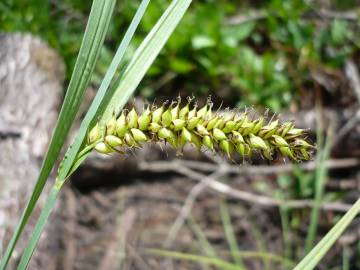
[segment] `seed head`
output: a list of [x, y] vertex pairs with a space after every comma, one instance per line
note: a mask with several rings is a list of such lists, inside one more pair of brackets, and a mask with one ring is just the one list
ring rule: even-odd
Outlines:
[[95, 143], [94, 149], [101, 153], [108, 154], [116, 151], [120, 152], [119, 147], [125, 149], [140, 147], [142, 143], [163, 141], [180, 151], [185, 144], [191, 143], [199, 149], [203, 148], [216, 152], [224, 152], [230, 159], [235, 152], [249, 159], [253, 152], [258, 152], [265, 158], [271, 160], [276, 153], [296, 161], [309, 160], [311, 156], [311, 152], [315, 147], [307, 140], [306, 130], [295, 128], [293, 122], [280, 123], [278, 119], [267, 122], [263, 116], [253, 120], [249, 119], [247, 112], [241, 113], [228, 110], [222, 113], [212, 111], [212, 105], [211, 101], [199, 109], [196, 104], [191, 108], [191, 98], [183, 107], [180, 100], [169, 105], [165, 104], [158, 108], [154, 107], [145, 109], [141, 114], [133, 108], [128, 112], [124, 111], [117, 118], [113, 116], [106, 125], [106, 131], [103, 136], [97, 123], [89, 133], [87, 141], [89, 145]]

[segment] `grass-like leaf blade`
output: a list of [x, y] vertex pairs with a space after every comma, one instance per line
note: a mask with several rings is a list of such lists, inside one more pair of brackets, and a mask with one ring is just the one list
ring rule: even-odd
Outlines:
[[[327, 178], [327, 169], [325, 163], [329, 157], [331, 149], [331, 136], [328, 136], [325, 143], [324, 148], [318, 152], [317, 160], [317, 164], [315, 174], [315, 196], [314, 200], [315, 204], [311, 212], [310, 219], [307, 236], [305, 242], [305, 255], [309, 252], [313, 246], [316, 237], [320, 214], [320, 207], [323, 197], [323, 195]], [[318, 137], [320, 137], [322, 132], [318, 131]], [[330, 135], [330, 132], [327, 133]]]
[[[58, 178], [61, 180], [65, 180], [82, 162], [78, 162], [75, 167], [73, 163], [74, 163], [83, 143], [92, 124], [96, 118], [99, 112], [103, 111], [107, 103], [103, 102], [108, 92], [111, 83], [116, 72], [123, 60], [123, 58], [133, 36], [142, 18], [150, 0], [143, 0], [140, 5], [128, 29], [125, 34], [123, 39], [117, 50], [113, 59], [109, 67], [92, 103], [82, 122], [78, 133], [71, 148], [69, 148], [66, 154], [68, 158], [63, 163], [62, 167], [60, 168]], [[87, 153], [83, 159], [84, 161], [87, 155]]]
[[192, 1], [190, 0], [173, 0], [170, 5], [144, 40], [136, 51], [133, 57], [127, 67], [112, 98], [111, 99], [101, 119], [101, 124], [106, 123], [111, 117], [114, 112], [119, 112], [128, 101], [151, 65], [182, 18]]
[[59, 189], [58, 188], [54, 186], [51, 191], [48, 197], [44, 207], [38, 220], [31, 238], [24, 252], [17, 269], [26, 269], [30, 260], [31, 257], [34, 251], [38, 240], [40, 236], [42, 231], [44, 228], [54, 206], [59, 193]]
[[232, 257], [239, 270], [243, 270], [245, 269], [244, 264], [240, 255], [240, 249], [238, 245], [235, 233], [232, 225], [231, 220], [230, 214], [226, 203], [225, 201], [221, 201], [220, 204], [220, 214], [222, 221], [225, 234]]
[[[165, 12], [163, 15], [136, 52], [133, 59], [128, 66], [132, 67], [131, 63], [134, 63], [134, 58], [136, 63], [144, 63], [146, 66], [135, 66], [140, 70], [132, 69], [130, 75], [138, 74], [140, 72], [142, 75], [137, 83], [136, 80], [132, 91], [133, 92], [140, 81], [143, 77], [153, 61], [160, 51], [184, 14], [191, 1], [174, 1]], [[44, 207], [41, 217], [36, 225], [33, 236], [28, 245], [20, 262], [19, 269], [25, 269], [34, 250], [37, 242], [45, 225], [46, 221], [50, 214], [55, 203], [51, 203], [51, 207]], [[72, 147], [68, 153], [67, 158], [60, 169], [57, 182], [54, 187], [58, 192], [68, 174], [73, 168], [70, 158], [74, 161], [88, 130], [89, 126], [84, 124], [84, 137], [80, 140], [79, 138], [77, 147]], [[145, 47], [147, 54], [142, 54], [140, 53]], [[127, 73], [128, 69], [122, 74], [126, 78]], [[115, 95], [119, 90], [119, 86], [116, 90]], [[92, 119], [88, 118], [90, 125]], [[154, 46], [147, 46], [147, 43]], [[103, 100], [99, 98], [99, 103]], [[148, 37], [152, 35], [152, 39]], [[157, 39], [160, 39], [160, 44]], [[94, 118], [96, 113], [95, 111]]]
[[38, 221], [35, 227], [34, 231], [21, 259], [18, 269], [26, 269], [38, 241], [55, 204], [57, 196], [60, 191], [62, 185], [67, 177], [86, 159], [88, 152], [87, 150], [78, 160], [77, 158], [79, 151], [88, 131], [89, 126], [99, 110], [102, 101], [109, 87], [113, 77], [122, 60], [126, 50], [136, 30], [150, 0], [143, 0], [138, 9], [115, 55], [106, 74], [92, 103], [86, 115], [83, 120], [78, 134], [73, 144], [68, 150], [66, 154], [67, 158], [63, 163], [59, 171], [59, 175]]
[[39, 197], [42, 192], [48, 177], [58, 157], [82, 100], [86, 88], [88, 84], [105, 37], [108, 27], [115, 2], [114, 0], [94, 0], [86, 29], [78, 56], [74, 69], [55, 129], [45, 157], [37, 181], [30, 199], [23, 213], [4, 254], [0, 266], [1, 270], [5, 269], [8, 263], [17, 242], [37, 202]]
[[206, 264], [204, 265], [214, 266], [218, 269], [227, 270], [239, 270], [239, 266], [236, 265], [215, 257], [211, 257], [199, 255], [185, 253], [162, 250], [154, 249], [150, 249], [146, 252], [153, 255], [177, 259], [179, 260], [190, 261], [200, 264]]
[[[160, 256], [179, 260], [190, 261], [200, 264], [203, 264], [216, 267], [216, 269], [233, 270], [240, 270], [239, 266], [228, 262], [218, 258], [179, 252], [157, 249], [147, 249], [145, 253], [156, 256]], [[293, 262], [282, 257], [270, 253], [266, 253], [253, 251], [240, 251], [239, 256], [243, 259], [260, 259], [280, 264], [286, 267], [286, 268], [290, 268], [294, 266]]]
[[294, 269], [295, 270], [309, 270], [314, 269], [319, 262], [326, 254], [347, 227], [360, 211], [360, 199], [358, 199], [348, 211], [337, 223], [310, 252], [306, 255]]

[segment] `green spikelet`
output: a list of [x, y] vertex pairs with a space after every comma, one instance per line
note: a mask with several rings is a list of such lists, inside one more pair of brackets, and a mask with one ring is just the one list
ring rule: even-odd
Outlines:
[[123, 111], [119, 117], [112, 117], [106, 125], [104, 134], [101, 135], [99, 123], [88, 133], [88, 145], [95, 144], [94, 149], [101, 153], [108, 154], [114, 152], [121, 152], [119, 148], [124, 150], [135, 147], [141, 147], [142, 144], [150, 142], [163, 142], [168, 143], [177, 150], [181, 150], [185, 144], [192, 144], [199, 149], [207, 149], [211, 151], [224, 153], [231, 159], [235, 151], [244, 158], [248, 158], [254, 153], [259, 153], [266, 159], [270, 160], [277, 154], [297, 161], [310, 160], [312, 151], [315, 147], [308, 141], [306, 131], [295, 127], [292, 122], [281, 123], [278, 119], [268, 122], [262, 117], [250, 120], [247, 113], [240, 113], [227, 110], [222, 113], [212, 111], [212, 105], [211, 101], [199, 109], [196, 104], [191, 109], [191, 98], [185, 105], [181, 105], [181, 100], [159, 107], [146, 108], [141, 114], [133, 108], [127, 112]]
[[101, 139], [100, 131], [99, 126], [98, 122], [88, 134], [88, 144], [90, 144], [94, 143], [98, 140]]
[[138, 119], [138, 125], [140, 130], [146, 131], [149, 127], [151, 120], [151, 112], [149, 108], [147, 108], [141, 115]]

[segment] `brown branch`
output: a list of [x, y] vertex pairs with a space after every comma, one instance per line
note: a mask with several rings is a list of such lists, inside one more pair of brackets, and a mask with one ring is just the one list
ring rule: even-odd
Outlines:
[[[138, 166], [143, 170], [155, 172], [162, 172], [173, 171], [194, 180], [200, 181], [207, 180], [208, 187], [218, 192], [249, 203], [264, 207], [283, 207], [295, 209], [296, 208], [310, 208], [316, 206], [316, 203], [312, 200], [287, 200], [287, 201], [275, 199], [267, 196], [255, 194], [250, 192], [238, 190], [231, 187], [211, 177], [208, 177], [185, 166], [179, 161], [176, 160], [171, 162], [150, 162], [152, 163], [143, 162]], [[322, 203], [319, 207], [323, 210], [328, 210], [341, 212], [345, 212], [350, 209], [351, 205], [339, 202], [333, 202], [329, 203]]]
[[[350, 87], [352, 88], [355, 94], [359, 104], [360, 104], [360, 82], [359, 73], [357, 68], [355, 64], [352, 60], [347, 60], [345, 64], [345, 73], [347, 78], [349, 82]], [[337, 135], [335, 139], [335, 143], [340, 142], [355, 126], [359, 121], [360, 117], [360, 108], [346, 123], [337, 133]]]
[[[262, 165], [255, 166], [247, 165], [227, 165], [227, 172], [230, 173], [245, 175], [263, 175], [283, 173], [288, 173], [293, 171], [296, 166], [300, 167], [304, 171], [311, 171], [315, 170], [317, 165], [315, 161], [311, 161], [295, 165], [296, 164], [285, 164], [272, 166]], [[328, 169], [342, 169], [360, 166], [360, 159], [354, 158], [345, 158], [343, 159], [331, 159], [325, 162], [325, 167]], [[212, 172], [218, 169], [218, 165], [210, 163], [197, 161], [175, 160], [181, 165], [197, 170], [204, 172]]]
[[[178, 216], [170, 229], [166, 239], [164, 243], [164, 247], [169, 248], [183, 225], [190, 214], [192, 210], [194, 204], [197, 198], [201, 193], [209, 185], [209, 181], [207, 177], [204, 177], [200, 182], [193, 186], [186, 199], [182, 207]], [[209, 176], [215, 178], [223, 176], [227, 166], [223, 162], [219, 167], [217, 171]]]

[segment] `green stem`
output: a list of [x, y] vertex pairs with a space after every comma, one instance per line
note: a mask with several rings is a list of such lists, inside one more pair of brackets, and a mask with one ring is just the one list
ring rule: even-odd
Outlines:
[[69, 178], [76, 170], [88, 156], [95, 146], [97, 142], [96, 142], [92, 144], [87, 146], [82, 150], [80, 151], [72, 165], [69, 171], [66, 175], [65, 180]]
[[232, 257], [236, 265], [238, 266], [239, 270], [241, 269], [245, 269], [245, 268], [244, 264], [240, 255], [240, 251], [233, 228], [229, 211], [225, 201], [224, 200], [220, 202], [220, 215], [222, 220], [224, 232], [225, 232], [226, 239], [228, 243]]
[[325, 236], [306, 256], [293, 270], [312, 270], [318, 263], [333, 245], [343, 232], [356, 216], [360, 211], [360, 197], [348, 211], [337, 223]]
[[108, 27], [115, 2], [114, 0], [109, 1], [95, 0], [92, 6], [88, 22], [74, 69], [59, 116], [56, 126], [41, 168], [40, 172], [31, 197], [26, 206], [24, 211], [1, 260], [0, 266], [0, 270], [4, 270], [7, 266], [17, 242], [25, 227], [35, 207], [53, 167], [61, 150], [79, 107], [84, 93], [89, 81], [105, 37], [105, 34]]
[[37, 222], [31, 238], [28, 243], [21, 258], [20, 262], [17, 269], [19, 270], [23, 270], [27, 268], [28, 264], [37, 244], [43, 230], [52, 211], [54, 207], [60, 190], [62, 185], [63, 185], [64, 181], [57, 180], [52, 188], [45, 205]]
[[161, 250], [153, 249], [149, 249], [148, 248], [147, 253], [154, 255], [166, 257], [173, 258], [180, 260], [192, 261], [196, 263], [203, 264], [205, 264], [217, 267], [218, 269], [229, 270], [239, 270], [239, 268], [237, 265], [229, 263], [221, 259], [213, 257], [209, 257], [205, 256], [191, 254], [185, 253], [176, 252]]
[[308, 233], [305, 242], [305, 255], [310, 251], [312, 247], [316, 237], [319, 219], [321, 202], [322, 202], [324, 190], [327, 178], [327, 169], [325, 163], [329, 156], [331, 148], [332, 131], [329, 127], [328, 136], [324, 148], [319, 154], [317, 161], [317, 166], [315, 174], [315, 203], [311, 213], [310, 224], [309, 223]]
[[[65, 155], [66, 159], [62, 165], [58, 172], [58, 178], [63, 180], [57, 180], [50, 195], [47, 202], [50, 206], [46, 205], [36, 225], [34, 233], [23, 255], [18, 269], [25, 269], [35, 248], [45, 224], [46, 220], [49, 216], [54, 205], [58, 192], [65, 181], [79, 164], [88, 156], [88, 149], [83, 149], [86, 151], [81, 151], [81, 156], [78, 155], [81, 149], [89, 127], [94, 118], [99, 110], [99, 106], [103, 108], [108, 105], [105, 94], [111, 94], [106, 92], [108, 83], [110, 84], [112, 76], [108, 75], [115, 71], [117, 66], [118, 60], [122, 58], [123, 54], [116, 54], [117, 61], [112, 62], [110, 67], [111, 71], [105, 75], [106, 83], [103, 83], [81, 125], [79, 133], [75, 141]], [[191, 0], [174, 0], [165, 13], [161, 17], [160, 21], [165, 23], [157, 23], [156, 25], [142, 44], [141, 52], [145, 52], [146, 55], [138, 54], [134, 56], [140, 63], [144, 61], [149, 63], [149, 56], [151, 62], [147, 65], [139, 65], [141, 77], [137, 76], [139, 81], [129, 86], [134, 90], [150, 66], [152, 62], [166, 42], [172, 32], [184, 14]], [[149, 2], [149, 0], [143, 0], [141, 4], [141, 8], [139, 8], [131, 25], [129, 31], [126, 32], [125, 37], [119, 48], [125, 49], [132, 37]], [[104, 1], [96, 0], [94, 2], [106, 3], [114, 7], [115, 0]], [[138, 74], [139, 70], [135, 69], [130, 72], [129, 70], [127, 74], [129, 76], [134, 73]], [[106, 15], [105, 17], [108, 23], [111, 16]], [[126, 101], [130, 97], [124, 94]], [[154, 49], [156, 53], [151, 53]]]
[[[160, 256], [182, 260], [192, 261], [197, 263], [201, 263], [216, 266], [220, 269], [230, 269], [239, 270], [239, 266], [232, 264], [222, 260], [222, 259], [206, 256], [178, 252], [156, 249], [146, 249], [146, 253], [156, 256]], [[240, 251], [238, 255], [244, 259], [261, 259], [265, 261], [271, 261], [275, 263], [279, 263], [288, 268], [293, 267], [295, 263], [291, 261], [280, 256], [269, 253], [264, 252], [250, 251]]]

